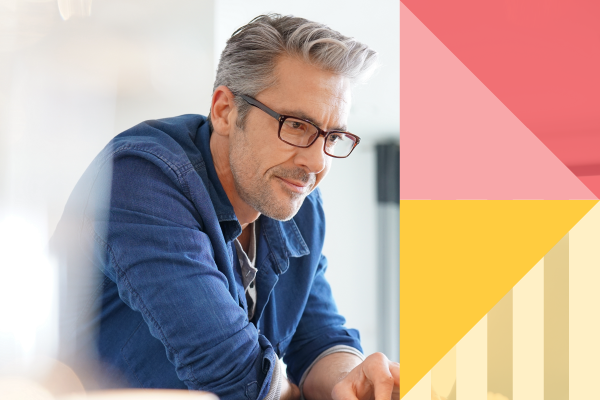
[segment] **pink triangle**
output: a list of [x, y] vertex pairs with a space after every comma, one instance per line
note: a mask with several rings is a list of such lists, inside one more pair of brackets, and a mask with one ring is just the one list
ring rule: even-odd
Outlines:
[[591, 191], [524, 125], [446, 47], [401, 2], [400, 33], [401, 68], [400, 73], [400, 199], [454, 199], [549, 199], [597, 199]]

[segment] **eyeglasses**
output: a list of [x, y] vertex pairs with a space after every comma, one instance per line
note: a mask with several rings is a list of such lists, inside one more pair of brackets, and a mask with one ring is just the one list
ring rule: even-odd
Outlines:
[[238, 95], [249, 104], [260, 109], [274, 118], [279, 121], [279, 128], [278, 135], [279, 139], [288, 144], [296, 147], [307, 148], [314, 144], [320, 136], [324, 136], [324, 144], [323, 151], [328, 155], [335, 158], [344, 158], [349, 156], [354, 149], [360, 142], [360, 138], [353, 134], [341, 131], [324, 131], [310, 121], [297, 117], [286, 115], [282, 115], [272, 110], [254, 98], [244, 95]]

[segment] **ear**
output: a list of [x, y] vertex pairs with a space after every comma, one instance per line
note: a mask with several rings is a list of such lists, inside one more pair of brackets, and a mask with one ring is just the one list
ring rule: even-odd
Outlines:
[[210, 112], [212, 125], [213, 125], [214, 132], [221, 136], [229, 136], [230, 132], [235, 128], [237, 117], [237, 109], [235, 105], [233, 93], [225, 86], [221, 85], [216, 88], [213, 94], [212, 99]]

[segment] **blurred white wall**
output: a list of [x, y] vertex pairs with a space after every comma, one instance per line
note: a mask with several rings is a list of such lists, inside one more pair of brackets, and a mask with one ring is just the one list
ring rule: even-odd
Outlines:
[[268, 12], [297, 15], [325, 23], [345, 34], [367, 43], [379, 52], [382, 65], [368, 83], [354, 89], [349, 127], [364, 139], [349, 159], [336, 161], [329, 176], [322, 185], [328, 222], [328, 237], [325, 251], [330, 261], [328, 273], [341, 312], [347, 317], [348, 325], [361, 331], [366, 353], [376, 352], [376, 310], [377, 304], [376, 251], [375, 141], [399, 137], [399, 4], [398, 0], [347, 1], [195, 0], [0, 0], [0, 217], [23, 214], [47, 236], [53, 231], [69, 194], [81, 174], [100, 149], [116, 134], [144, 120], [190, 113], [207, 114], [218, 57], [231, 33], [257, 15]]
[[67, 21], [62, 18], [58, 4], [82, 4], [80, 0], [43, 1], [1, 0], [0, 5], [0, 20], [12, 29], [3, 32], [0, 50], [0, 87], [3, 98], [0, 125], [3, 147], [11, 149], [3, 157], [3, 198], [12, 207], [41, 202], [48, 212], [49, 230], [53, 230], [68, 196], [75, 183], [94, 156], [116, 134], [144, 120], [190, 113], [201, 113], [209, 107], [214, 71], [213, 49], [214, 35], [213, 1], [105, 0], [91, 2], [90, 16], [72, 15]]
[[[40, 291], [40, 287], [52, 284], [53, 280], [39, 273], [39, 257], [47, 254], [46, 243], [61, 215], [67, 199], [76, 182], [94, 157], [114, 135], [144, 120], [190, 113], [202, 113], [209, 108], [213, 79], [214, 8], [212, 0], [167, 1], [153, 0], [0, 0], [0, 237], [12, 239], [0, 248], [28, 249], [28, 257], [15, 257], [5, 251], [0, 252], [0, 273], [11, 290], [0, 297], [0, 369], [4, 363], [21, 359], [31, 353], [51, 355], [56, 345], [43, 339], [53, 332], [41, 332], [44, 326], [53, 327], [52, 321], [43, 325], [31, 322], [45, 318], [19, 299], [27, 298], [44, 305], [56, 300], [56, 293]], [[10, 338], [22, 335], [26, 326], [33, 338], [25, 343]], [[20, 293], [19, 298], [7, 299], [7, 293]], [[13, 314], [21, 317], [20, 321], [4, 318]], [[36, 241], [30, 240], [33, 235], [42, 237]], [[14, 227], [30, 227], [27, 232]]]

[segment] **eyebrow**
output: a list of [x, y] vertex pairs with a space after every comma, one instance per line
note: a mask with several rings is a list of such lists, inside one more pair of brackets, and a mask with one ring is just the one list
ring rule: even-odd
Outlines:
[[[315, 125], [319, 127], [322, 126], [316, 122], [306, 114], [301, 111], [297, 110], [295, 111], [289, 111], [291, 112], [286, 111], [279, 114], [281, 115], [285, 115], [293, 117], [295, 117], [309, 121]], [[347, 126], [343, 126], [339, 127], [334, 127], [327, 132], [332, 131], [342, 131], [346, 132], [347, 130]]]

